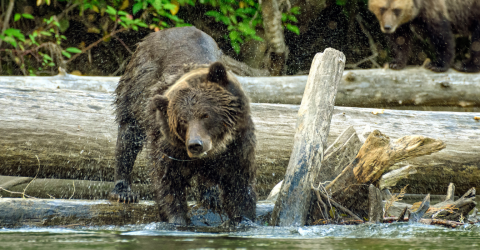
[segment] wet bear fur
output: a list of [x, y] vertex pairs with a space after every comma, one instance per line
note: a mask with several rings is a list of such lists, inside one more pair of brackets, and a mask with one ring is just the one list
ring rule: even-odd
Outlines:
[[128, 202], [136, 202], [138, 197], [130, 188], [132, 181], [131, 173], [136, 156], [146, 142], [152, 167], [152, 189], [155, 195], [162, 219], [171, 223], [185, 225], [189, 223], [186, 193], [186, 188], [191, 186], [199, 196], [197, 200], [206, 207], [225, 212], [229, 217], [231, 222], [238, 222], [244, 219], [254, 220], [256, 204], [254, 155], [256, 143], [253, 124], [250, 112], [249, 101], [235, 77], [219, 62], [221, 53], [215, 41], [208, 35], [193, 27], [184, 27], [163, 30], [149, 35], [139, 45], [123, 75], [115, 92], [116, 117], [119, 127], [116, 150], [115, 186], [109, 199]]
[[480, 1], [476, 0], [369, 0], [369, 8], [376, 16], [379, 21], [382, 32], [389, 34], [389, 43], [392, 50], [394, 59], [390, 64], [390, 68], [395, 69], [402, 69], [406, 66], [410, 51], [413, 34], [410, 28], [412, 25], [415, 31], [429, 38], [435, 50], [436, 56], [435, 60], [426, 65], [427, 68], [437, 72], [443, 72], [448, 70], [453, 62], [455, 54], [455, 43], [454, 34], [465, 36], [471, 35], [470, 57], [465, 61], [456, 63], [453, 67], [457, 70], [465, 72], [480, 72]]

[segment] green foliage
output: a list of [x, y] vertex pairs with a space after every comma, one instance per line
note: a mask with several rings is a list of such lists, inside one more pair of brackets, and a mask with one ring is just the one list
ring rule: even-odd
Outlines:
[[299, 15], [300, 13], [300, 7], [292, 7], [288, 13], [282, 13], [282, 21], [286, 29], [298, 35], [300, 35], [300, 32], [299, 27], [291, 23], [297, 23], [298, 21], [296, 17], [296, 15]]
[[[102, 34], [104, 41], [108, 42], [111, 36], [117, 32], [128, 30], [148, 29], [155, 31], [170, 27], [177, 27], [190, 25], [176, 14], [190, 6], [203, 5], [210, 9], [204, 15], [226, 26], [228, 32], [224, 37], [230, 41], [232, 47], [236, 53], [240, 52], [242, 44], [250, 40], [264, 41], [261, 37], [257, 35], [256, 29], [262, 26], [262, 15], [258, 0], [120, 0], [57, 0], [55, 4], [62, 5], [61, 9], [67, 9], [73, 6], [69, 11], [61, 14], [55, 13], [50, 0], [36, 1], [38, 8], [53, 8], [44, 16], [36, 16], [37, 11], [26, 13], [12, 13], [9, 28], [0, 35], [0, 39], [4, 41], [4, 49], [0, 53], [10, 53], [19, 67], [26, 73], [33, 75], [41, 71], [50, 70], [60, 61], [70, 62], [79, 54], [87, 51], [86, 44], [80, 44], [78, 48], [67, 45], [65, 33], [70, 26], [69, 21], [73, 15], [78, 15], [84, 19], [92, 18], [92, 20], [103, 18], [101, 23], [97, 21], [91, 21], [87, 32]], [[283, 13], [282, 18], [284, 28], [299, 35], [299, 29], [295, 24], [300, 11], [298, 7], [294, 7], [287, 13]], [[17, 6], [13, 9], [22, 9]]]
[[256, 35], [256, 27], [262, 23], [258, 2], [251, 0], [236, 1], [234, 0], [200, 0], [199, 2], [203, 4], [207, 4], [217, 9], [206, 12], [205, 15], [215, 18], [215, 22], [220, 22], [227, 26], [228, 33], [228, 37], [235, 52], [240, 53], [240, 45], [246, 41], [253, 39], [259, 41], [263, 41], [263, 39]]

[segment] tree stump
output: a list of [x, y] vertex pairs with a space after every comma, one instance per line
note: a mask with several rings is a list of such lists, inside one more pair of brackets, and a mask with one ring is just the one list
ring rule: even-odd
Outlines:
[[[367, 217], [369, 209], [368, 202], [368, 188], [370, 184], [376, 184], [386, 169], [396, 163], [411, 158], [431, 154], [442, 149], [446, 146], [442, 141], [421, 136], [405, 136], [395, 141], [391, 142], [389, 138], [375, 129], [368, 137], [365, 143], [360, 150], [354, 161], [346, 167], [338, 177], [325, 187], [326, 191], [330, 194], [332, 199], [349, 209], [360, 217]], [[313, 214], [317, 214], [312, 210]], [[319, 218], [311, 218], [315, 220]], [[313, 205], [312, 208], [316, 209]]]

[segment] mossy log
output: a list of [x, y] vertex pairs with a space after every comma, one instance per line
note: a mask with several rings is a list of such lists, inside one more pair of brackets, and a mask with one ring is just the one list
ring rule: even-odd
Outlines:
[[[350, 70], [345, 70], [339, 86], [336, 101], [336, 106], [365, 107], [373, 108], [382, 107], [407, 106], [411, 109], [412, 105], [429, 110], [426, 106], [445, 107], [448, 111], [454, 107], [471, 109], [480, 106], [480, 74], [470, 74], [457, 72], [451, 69], [443, 73], [436, 73], [420, 67], [416, 67], [397, 71], [388, 69]], [[308, 76], [300, 76], [260, 77], [245, 77], [239, 76], [238, 78], [244, 89], [253, 102], [263, 103], [300, 104], [304, 91]], [[64, 89], [98, 91], [109, 93], [113, 92], [119, 81], [119, 77], [84, 77], [65, 74], [52, 77], [0, 77], [0, 85], [8, 86], [56, 88]], [[233, 66], [233, 71], [238, 72], [239, 67]]]
[[[39, 169], [37, 178], [49, 178], [103, 181], [113, 181], [114, 152], [117, 130], [114, 120], [111, 94], [92, 91], [22, 87], [0, 85], [0, 175], [34, 177]], [[449, 183], [456, 183], [457, 195], [465, 192], [472, 187], [480, 187], [480, 121], [473, 119], [480, 114], [471, 113], [407, 111], [341, 107], [336, 106], [334, 110], [327, 143], [329, 146], [350, 124], [358, 131], [363, 131], [367, 125], [374, 129], [379, 129], [393, 139], [407, 135], [416, 134], [440, 139], [446, 143], [447, 147], [439, 153], [404, 161], [394, 165], [394, 169], [410, 165], [418, 171], [391, 188], [395, 190], [409, 184], [408, 193], [421, 193], [444, 194]], [[253, 104], [251, 106], [256, 129], [258, 142], [256, 159], [258, 168], [257, 189], [261, 198], [266, 196], [273, 186], [283, 179], [292, 149], [298, 105]], [[135, 183], [148, 183], [150, 170], [148, 166], [145, 151], [137, 159], [133, 174]]]

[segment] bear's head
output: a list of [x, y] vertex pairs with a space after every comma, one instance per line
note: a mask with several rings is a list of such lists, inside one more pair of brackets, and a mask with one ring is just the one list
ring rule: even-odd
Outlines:
[[229, 74], [223, 64], [216, 62], [206, 68], [198, 68], [187, 73], [178, 80], [165, 93], [153, 97], [151, 104], [156, 111], [156, 119], [162, 134], [171, 145], [181, 150], [186, 150], [190, 158], [205, 158], [223, 152], [232, 141], [238, 128], [238, 122], [243, 119], [248, 108], [244, 100], [243, 91], [239, 96], [238, 89], [239, 85], [233, 75]]
[[383, 33], [394, 33], [397, 28], [402, 25], [413, 20], [419, 13], [422, 4], [421, 0], [369, 0], [368, 6], [370, 11], [373, 12], [379, 21], [381, 29]]

